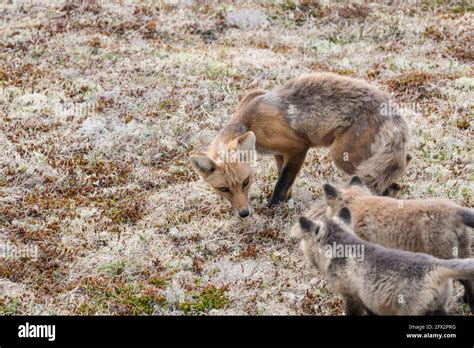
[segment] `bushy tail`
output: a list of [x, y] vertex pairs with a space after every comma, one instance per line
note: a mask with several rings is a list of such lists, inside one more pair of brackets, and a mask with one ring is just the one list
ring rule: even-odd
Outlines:
[[408, 128], [405, 121], [401, 116], [396, 115], [384, 121], [381, 125], [374, 142], [371, 146], [372, 152], [372, 156], [357, 167], [356, 173], [371, 190], [375, 194], [380, 195], [405, 172], [409, 156], [407, 153], [408, 139]]
[[469, 258], [465, 259], [459, 259], [443, 260], [441, 261], [442, 271], [442, 275], [447, 278], [459, 280], [474, 280], [474, 258]]
[[464, 224], [470, 227], [474, 228], [474, 209], [468, 208], [461, 208], [458, 212]]

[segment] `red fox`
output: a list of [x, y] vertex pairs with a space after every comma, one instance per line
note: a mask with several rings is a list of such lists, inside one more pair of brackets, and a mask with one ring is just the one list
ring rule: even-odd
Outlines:
[[407, 160], [408, 127], [403, 117], [390, 107], [390, 95], [360, 80], [329, 73], [313, 73], [295, 79], [271, 91], [255, 90], [246, 95], [240, 103], [235, 113], [212, 142], [207, 153], [194, 153], [190, 155], [191, 164], [198, 174], [222, 196], [229, 200], [233, 208], [242, 218], [250, 215], [252, 211], [248, 196], [252, 180], [252, 170], [248, 161], [236, 161], [236, 156], [230, 154], [248, 153], [256, 151], [273, 154], [277, 166], [278, 178], [274, 191], [267, 205], [269, 208], [291, 196], [291, 188], [310, 147], [329, 147], [331, 155], [337, 167], [346, 173], [359, 175], [374, 194], [383, 194], [406, 169]]

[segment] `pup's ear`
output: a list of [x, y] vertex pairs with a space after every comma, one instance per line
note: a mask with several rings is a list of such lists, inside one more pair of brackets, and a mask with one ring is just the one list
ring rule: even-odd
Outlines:
[[351, 224], [351, 215], [350, 211], [346, 206], [339, 211], [337, 216], [346, 224], [349, 225]]
[[362, 180], [359, 176], [353, 176], [350, 181], [349, 186], [358, 186], [365, 187], [365, 186]]
[[311, 231], [312, 229], [315, 225], [311, 220], [305, 217], [301, 216], [300, 218], [299, 216], [299, 222], [301, 229], [305, 230], [306, 231]]
[[190, 161], [192, 166], [199, 175], [204, 179], [211, 175], [215, 170], [217, 166], [216, 162], [212, 159], [206, 154], [202, 152], [198, 152], [200, 153], [194, 153], [190, 155]]
[[339, 195], [339, 193], [337, 189], [333, 186], [329, 184], [324, 184], [323, 187], [324, 194], [325, 194], [326, 201], [330, 206], [330, 202], [336, 199]]
[[236, 139], [238, 148], [240, 150], [246, 150], [250, 151], [255, 150], [256, 138], [254, 132], [250, 131], [248, 131]]
[[301, 216], [298, 221], [301, 229], [303, 233], [303, 238], [307, 238], [312, 234], [316, 235], [319, 231], [319, 226], [309, 219], [305, 217]]

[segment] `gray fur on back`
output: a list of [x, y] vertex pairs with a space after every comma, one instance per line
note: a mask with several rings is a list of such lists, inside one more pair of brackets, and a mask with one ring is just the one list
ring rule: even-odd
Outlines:
[[288, 119], [291, 126], [296, 130], [305, 134], [310, 138], [323, 137], [327, 133], [337, 128], [350, 126], [354, 121], [363, 122], [365, 118], [372, 117], [377, 123], [381, 123], [385, 117], [381, 114], [382, 105], [388, 103], [390, 96], [386, 93], [362, 81], [349, 78], [330, 73], [316, 73], [295, 79], [281, 87], [264, 95], [261, 101], [279, 107]]

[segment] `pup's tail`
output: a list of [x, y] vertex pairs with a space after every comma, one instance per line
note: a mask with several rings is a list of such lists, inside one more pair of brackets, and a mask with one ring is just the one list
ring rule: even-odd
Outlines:
[[474, 258], [469, 258], [465, 259], [458, 259], [444, 260], [440, 260], [441, 269], [442, 273], [441, 274], [446, 278], [454, 279], [459, 280], [474, 280]]

